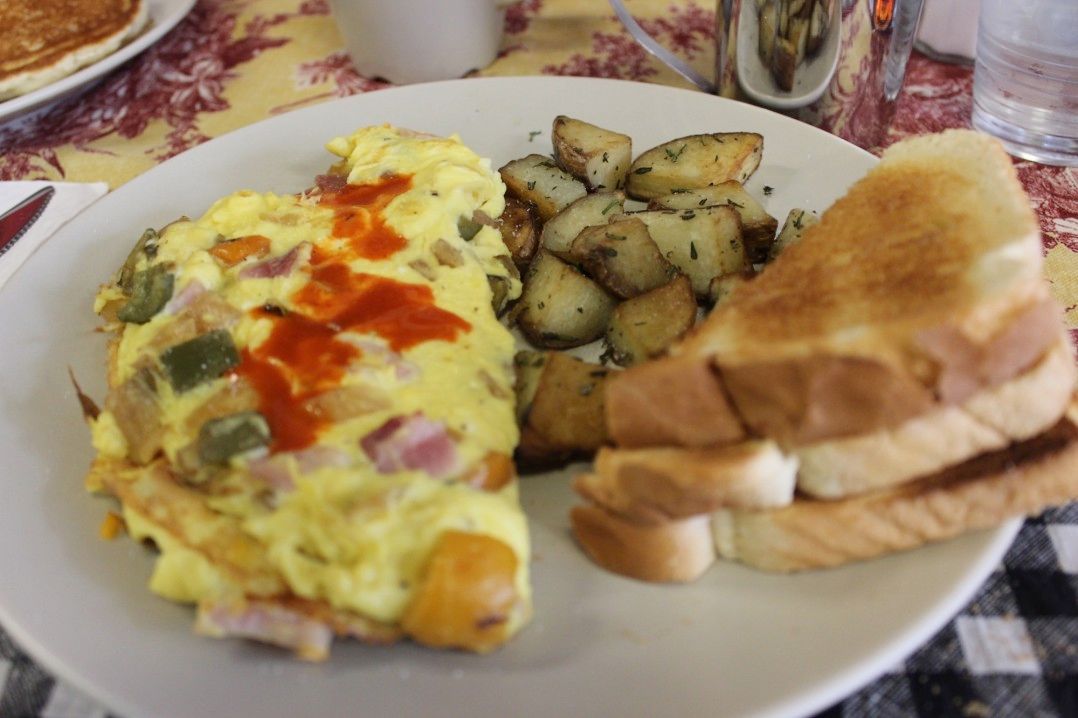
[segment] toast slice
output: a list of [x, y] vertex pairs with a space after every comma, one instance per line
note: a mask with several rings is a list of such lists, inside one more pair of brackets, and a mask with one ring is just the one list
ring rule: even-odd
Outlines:
[[[1044, 282], [1038, 225], [1008, 157], [996, 141], [974, 132], [957, 130], [903, 141], [888, 149], [877, 166], [848, 190], [797, 243], [724, 301], [671, 353], [713, 362], [733, 413], [753, 432], [789, 446], [854, 435], [898, 425], [936, 405], [961, 403], [982, 389], [1004, 383], [1036, 363], [1061, 334], [1060, 311]], [[686, 399], [671, 392], [652, 409], [659, 415]], [[612, 404], [631, 381], [612, 383]]]
[[836, 501], [801, 498], [785, 508], [762, 511], [720, 510], [711, 519], [719, 556], [766, 570], [785, 572], [835, 566], [954, 537], [968, 531], [990, 528], [1010, 518], [1038, 514], [1050, 506], [1066, 503], [1078, 495], [1078, 412], [1073, 403], [1066, 416], [1050, 429], [1028, 440], [979, 456], [934, 475], [893, 488]]
[[663, 523], [711, 513], [723, 507], [762, 509], [788, 505], [793, 499], [797, 460], [784, 454], [771, 441], [747, 441], [737, 445], [713, 449], [625, 449], [603, 448], [597, 453], [594, 473], [579, 475], [574, 480], [573, 487], [579, 495], [611, 512], [638, 523]]
[[797, 485], [799, 490], [814, 497], [834, 499], [898, 484], [922, 476], [929, 475], [981, 453], [1000, 449], [1013, 442], [1026, 440], [1051, 427], [1065, 413], [1070, 400], [1066, 389], [1075, 385], [1076, 369], [1069, 342], [1061, 339], [1034, 367], [1004, 384], [982, 390], [961, 404], [939, 406], [893, 428], [801, 446], [793, 451], [800, 461]]

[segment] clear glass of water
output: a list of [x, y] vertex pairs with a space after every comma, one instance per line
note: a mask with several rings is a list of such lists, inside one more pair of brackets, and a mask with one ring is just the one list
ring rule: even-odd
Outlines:
[[1012, 155], [1046, 164], [1078, 166], [1078, 0], [982, 0], [975, 63], [972, 122], [974, 127], [998, 137]]

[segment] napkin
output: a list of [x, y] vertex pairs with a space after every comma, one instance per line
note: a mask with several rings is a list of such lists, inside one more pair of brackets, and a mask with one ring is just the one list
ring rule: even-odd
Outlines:
[[33, 181], [0, 182], [0, 213], [4, 212], [42, 188], [51, 184], [56, 191], [42, 214], [30, 228], [7, 252], [0, 256], [0, 288], [9, 278], [29, 257], [41, 245], [68, 221], [106, 193], [109, 186], [103, 182], [91, 183], [73, 183]]

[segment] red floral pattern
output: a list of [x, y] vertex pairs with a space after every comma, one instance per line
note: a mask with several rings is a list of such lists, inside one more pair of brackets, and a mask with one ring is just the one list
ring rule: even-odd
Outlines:
[[538, 14], [542, 8], [543, 0], [522, 0], [506, 8], [506, 13], [504, 31], [509, 35], [518, 35], [526, 32], [530, 25], [531, 18]]
[[[296, 0], [295, 11], [257, 14], [259, 0], [200, 0], [190, 15], [160, 42], [81, 96], [56, 105], [31, 118], [0, 125], [0, 180], [67, 176], [59, 149], [70, 146], [81, 152], [104, 152], [94, 142], [112, 136], [124, 139], [143, 138], [151, 123], [164, 122], [168, 129], [163, 141], [145, 150], [154, 161], [163, 161], [209, 138], [201, 124], [205, 115], [231, 109], [225, 89], [239, 77], [238, 68], [262, 54], [287, 45], [291, 40], [270, 33], [294, 17], [329, 15], [328, 0]], [[910, 61], [905, 88], [882, 141], [875, 151], [906, 136], [969, 125], [973, 73], [968, 67], [941, 64], [915, 53]], [[542, 74], [587, 76], [656, 81], [658, 63], [615, 24], [612, 11], [602, 17], [609, 27], [592, 33], [588, 50], [537, 68]], [[1078, 171], [1019, 162], [1015, 165], [1040, 217], [1046, 251], [1060, 244], [1078, 253]], [[712, 49], [715, 14], [710, 2], [671, 2], [662, 16], [638, 19], [646, 30], [687, 60], [699, 59]], [[273, 114], [321, 100], [377, 90], [388, 85], [358, 76], [344, 51], [334, 51], [321, 58], [297, 63], [292, 71], [295, 89], [302, 91], [329, 84], [331, 89], [271, 108]], [[502, 54], [527, 52], [528, 32], [553, 2], [523, 0], [506, 8], [506, 41]], [[857, 101], [857, 83], [846, 89], [847, 115], [818, 118], [824, 124], [844, 121], [867, 126], [879, 119], [870, 102]], [[240, 16], [251, 16], [241, 27]]]
[[[623, 31], [611, 33], [594, 32], [592, 36], [591, 55], [573, 54], [568, 61], [558, 65], [547, 65], [541, 68], [542, 74], [598, 77], [637, 80], [646, 80], [658, 74], [655, 63], [644, 49]], [[638, 18], [641, 27], [668, 48], [689, 60], [706, 51], [713, 44], [715, 13], [693, 4], [669, 6], [669, 17], [649, 19]]]
[[389, 87], [389, 82], [368, 79], [358, 74], [347, 52], [342, 50], [331, 54], [319, 60], [303, 63], [298, 66], [296, 73], [296, 86], [300, 88], [312, 87], [332, 81], [335, 90], [272, 108], [271, 113], [276, 114], [334, 97], [338, 98]]
[[[289, 39], [269, 37], [268, 31], [294, 15], [258, 16], [236, 34], [238, 12], [254, 0], [202, 0], [176, 28], [150, 49], [112, 75], [103, 84], [85, 94], [52, 107], [36, 118], [0, 128], [0, 179], [47, 177], [50, 168], [62, 177], [66, 174], [54, 148], [68, 144], [88, 153], [93, 141], [114, 134], [125, 139], [139, 137], [154, 120], [163, 120], [170, 128], [164, 144], [149, 150], [155, 160], [162, 161], [210, 138], [198, 128], [201, 113], [220, 112], [230, 107], [222, 92], [227, 84], [236, 78], [235, 68], [267, 50], [285, 45]], [[323, 0], [302, 3], [296, 14], [315, 14], [328, 12]]]

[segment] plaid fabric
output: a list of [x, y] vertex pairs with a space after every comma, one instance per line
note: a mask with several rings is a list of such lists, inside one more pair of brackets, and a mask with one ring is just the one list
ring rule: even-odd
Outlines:
[[[1078, 715], [1078, 502], [1027, 521], [1003, 561], [966, 608], [914, 654], [873, 683], [819, 714], [816, 718], [894, 718], [914, 716], [954, 716], [958, 718], [1029, 716], [1067, 718]], [[106, 710], [41, 669], [0, 629], [0, 715], [4, 718], [110, 718]]]

